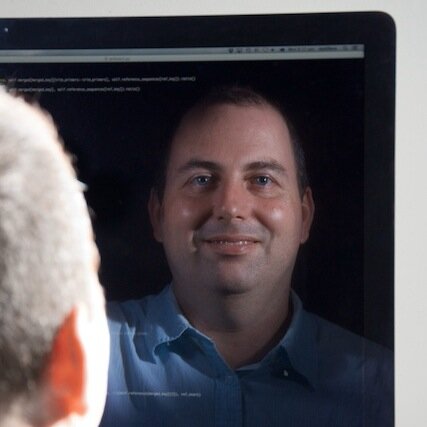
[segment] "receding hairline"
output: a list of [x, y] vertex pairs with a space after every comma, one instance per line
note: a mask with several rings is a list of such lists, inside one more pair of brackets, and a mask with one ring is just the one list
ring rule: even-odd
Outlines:
[[172, 144], [180, 130], [182, 128], [188, 123], [192, 121], [197, 121], [211, 114], [212, 111], [230, 107], [238, 109], [259, 110], [269, 110], [275, 113], [275, 114], [285, 126], [286, 129], [290, 137], [289, 120], [278, 107], [268, 101], [263, 99], [262, 101], [256, 103], [248, 102], [235, 103], [230, 101], [218, 101], [217, 103], [207, 104], [197, 104], [192, 107], [184, 114], [179, 122], [171, 139]]
[[179, 132], [190, 119], [207, 113], [210, 109], [220, 107], [226, 105], [233, 105], [237, 107], [267, 107], [274, 111], [278, 114], [288, 133], [291, 145], [292, 152], [296, 167], [298, 188], [301, 198], [309, 186], [309, 180], [307, 171], [304, 151], [296, 129], [294, 125], [282, 103], [277, 100], [249, 87], [235, 85], [230, 86], [222, 86], [216, 87], [186, 109], [172, 127], [163, 149], [163, 156], [152, 188], [160, 201], [163, 199], [164, 192], [166, 185], [166, 180], [172, 148]]
[[296, 171], [297, 167], [292, 141], [292, 137], [286, 119], [274, 106], [267, 102], [256, 104], [249, 103], [244, 105], [227, 102], [218, 103], [210, 105], [191, 108], [182, 118], [173, 135], [170, 142], [169, 153], [169, 158], [166, 167], [166, 177], [168, 173], [171, 155], [178, 142], [182, 137], [183, 132], [193, 135], [195, 126], [199, 125], [203, 126], [203, 120], [209, 120], [217, 114], [216, 118], [220, 120], [227, 115], [227, 111], [220, 111], [229, 108], [234, 108], [240, 110], [250, 110], [267, 111], [267, 120], [271, 120], [270, 113], [274, 114], [273, 120], [277, 120], [279, 125], [285, 133], [283, 143], [289, 146], [292, 152], [292, 155]]
[[165, 165], [165, 185], [169, 169], [171, 156], [183, 132], [187, 132], [191, 133], [194, 123], [200, 123], [216, 111], [229, 107], [244, 110], [265, 110], [273, 114], [280, 124], [285, 132], [286, 138], [283, 143], [289, 146], [291, 151], [298, 183], [299, 185], [299, 168], [297, 162], [297, 156], [295, 150], [295, 144], [289, 123], [289, 121], [279, 107], [270, 102], [266, 99], [260, 97], [258, 102], [245, 101], [237, 103], [225, 100], [206, 104], [202, 103], [196, 104], [189, 109], [182, 117], [172, 136]]

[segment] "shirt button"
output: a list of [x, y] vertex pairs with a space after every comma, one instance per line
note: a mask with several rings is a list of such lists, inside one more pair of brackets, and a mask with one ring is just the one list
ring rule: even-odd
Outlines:
[[284, 377], [288, 377], [289, 375], [288, 371], [285, 369], [283, 371], [283, 375]]

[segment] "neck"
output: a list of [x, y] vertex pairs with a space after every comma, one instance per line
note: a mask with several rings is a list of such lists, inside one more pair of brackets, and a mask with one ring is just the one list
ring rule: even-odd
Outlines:
[[178, 303], [182, 311], [192, 325], [213, 340], [219, 352], [230, 368], [235, 369], [253, 363], [259, 362], [280, 340], [288, 328], [291, 318], [291, 312], [289, 308], [289, 289], [285, 288], [281, 294], [272, 296], [263, 295], [262, 292], [251, 292], [227, 295], [215, 293], [207, 295], [198, 294], [196, 297], [193, 292], [190, 298], [186, 298], [185, 293], [180, 292], [180, 287], [174, 287], [174, 292]]

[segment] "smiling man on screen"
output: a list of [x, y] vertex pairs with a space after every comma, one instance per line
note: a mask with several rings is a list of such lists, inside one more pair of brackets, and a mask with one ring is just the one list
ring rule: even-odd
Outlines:
[[164, 171], [152, 192], [149, 207], [155, 237], [163, 245], [173, 278], [172, 283], [159, 294], [142, 300], [110, 304], [111, 360], [107, 403], [102, 425], [199, 426], [326, 426], [393, 426], [392, 360], [384, 349], [305, 311], [298, 296], [291, 290], [291, 278], [299, 247], [308, 239], [314, 212], [314, 202], [308, 182], [303, 152], [292, 125], [278, 106], [253, 90], [238, 87], [216, 89], [196, 104], [184, 115], [171, 140]]

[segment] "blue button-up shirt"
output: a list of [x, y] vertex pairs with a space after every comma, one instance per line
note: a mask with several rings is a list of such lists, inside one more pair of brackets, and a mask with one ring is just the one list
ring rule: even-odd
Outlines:
[[101, 426], [220, 427], [267, 427], [284, 426], [303, 427], [307, 426], [384, 427], [393, 425], [393, 364], [390, 352], [316, 316], [305, 311], [297, 295], [292, 293], [293, 315], [291, 324], [281, 341], [261, 362], [236, 371], [231, 369], [220, 356], [213, 341], [190, 325], [179, 309], [171, 289], [167, 287], [162, 293], [139, 300], [109, 304], [109, 322], [111, 338], [111, 349], [107, 403]]

